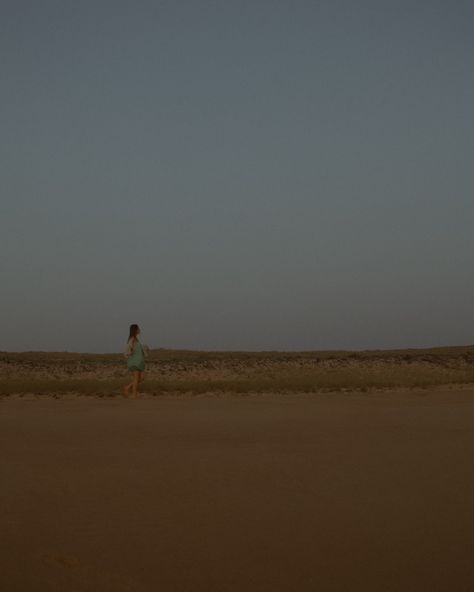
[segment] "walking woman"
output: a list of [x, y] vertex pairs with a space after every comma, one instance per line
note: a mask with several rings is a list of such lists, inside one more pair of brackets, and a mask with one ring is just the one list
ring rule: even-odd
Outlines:
[[138, 338], [141, 330], [137, 324], [130, 325], [129, 337], [127, 343], [127, 347], [124, 355], [127, 359], [127, 366], [131, 373], [132, 377], [132, 381], [124, 387], [123, 391], [124, 397], [134, 398], [138, 398], [138, 387], [140, 382], [144, 379], [145, 361], [145, 352]]

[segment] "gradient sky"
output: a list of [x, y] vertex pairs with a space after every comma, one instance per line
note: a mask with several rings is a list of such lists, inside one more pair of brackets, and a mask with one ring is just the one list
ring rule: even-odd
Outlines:
[[0, 5], [0, 112], [1, 136], [0, 237], [2, 269], [0, 350], [121, 351], [131, 322], [142, 325], [143, 341], [154, 347], [206, 349], [351, 349], [412, 347], [473, 343], [474, 264], [473, 119], [474, 4], [467, 1], [223, 1], [2, 1]]

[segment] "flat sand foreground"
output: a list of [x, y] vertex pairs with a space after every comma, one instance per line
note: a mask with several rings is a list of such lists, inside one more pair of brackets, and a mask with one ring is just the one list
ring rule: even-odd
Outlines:
[[133, 400], [85, 397], [0, 399], [0, 589], [10, 592], [158, 591], [167, 592], [271, 592], [285, 591], [474, 592], [474, 390], [462, 390], [263, 396], [148, 398]]

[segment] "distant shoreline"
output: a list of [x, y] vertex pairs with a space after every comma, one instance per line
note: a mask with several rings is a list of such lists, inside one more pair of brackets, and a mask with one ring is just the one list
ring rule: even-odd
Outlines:
[[[151, 348], [150, 352], [155, 357], [163, 358], [172, 357], [230, 357], [249, 357], [266, 357], [285, 356], [296, 357], [319, 356], [323, 357], [372, 356], [379, 356], [412, 354], [427, 355], [431, 354], [438, 355], [447, 355], [467, 353], [474, 353], [474, 343], [465, 345], [397, 348], [385, 349], [381, 348], [345, 350], [332, 349], [324, 350], [206, 350], [179, 348]], [[26, 350], [16, 351], [0, 350], [0, 356], [49, 356], [60, 357], [83, 356], [100, 358], [121, 356], [123, 352], [87, 352], [62, 350]]]
[[[143, 391], [149, 395], [178, 394], [229, 393], [241, 394], [257, 393], [310, 393], [353, 390], [362, 392], [378, 389], [430, 388], [451, 385], [474, 385], [474, 345], [431, 348], [398, 350], [287, 352], [208, 352], [185, 350], [152, 350], [148, 359]], [[118, 394], [128, 375], [122, 354], [97, 354], [62, 352], [0, 352], [0, 396], [23, 393], [48, 394], [72, 393], [104, 396]]]

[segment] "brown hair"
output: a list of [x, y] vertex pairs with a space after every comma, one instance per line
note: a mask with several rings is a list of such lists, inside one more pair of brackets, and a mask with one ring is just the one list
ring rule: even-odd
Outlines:
[[132, 338], [136, 339], [137, 338], [137, 334], [139, 330], [139, 328], [138, 324], [131, 324], [130, 327], [129, 332], [129, 336], [128, 340], [130, 340]]

